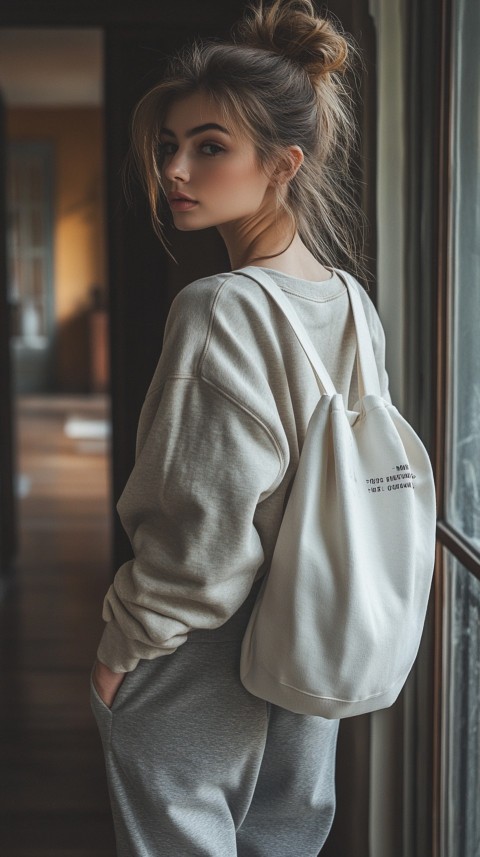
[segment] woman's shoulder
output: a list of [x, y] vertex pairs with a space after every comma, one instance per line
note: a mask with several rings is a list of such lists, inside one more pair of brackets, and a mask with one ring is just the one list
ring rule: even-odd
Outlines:
[[217, 274], [193, 281], [178, 292], [171, 304], [165, 328], [163, 350], [173, 347], [177, 354], [185, 352], [198, 352], [202, 348], [211, 325], [211, 321], [214, 314], [219, 293], [228, 274]]
[[236, 272], [224, 272], [198, 279], [181, 289], [172, 302], [170, 314], [174, 316], [185, 315], [197, 315], [210, 317], [216, 309], [219, 302], [226, 303], [258, 303], [258, 297], [262, 290], [246, 277]]
[[188, 341], [191, 346], [201, 347], [202, 342], [205, 346], [214, 338], [219, 338], [224, 344], [229, 335], [239, 337], [263, 325], [268, 314], [268, 298], [262, 288], [248, 278], [234, 272], [226, 272], [195, 280], [180, 291], [172, 303], [165, 331], [165, 342], [174, 337], [178, 344]]
[[270, 425], [277, 412], [273, 393], [270, 388], [268, 365], [279, 358], [275, 347], [270, 348], [261, 320], [268, 315], [268, 304], [265, 311], [255, 305], [268, 300], [260, 287], [241, 275], [225, 273], [196, 280], [183, 288], [174, 299], [167, 322], [162, 352], [147, 395], [154, 393], [160, 395], [167, 382], [188, 383], [196, 382], [205, 385], [202, 389], [216, 389], [231, 403], [260, 418], [263, 423]]
[[222, 285], [228, 274], [217, 274], [198, 279], [185, 286], [178, 292], [173, 300], [171, 305], [167, 324], [178, 318], [182, 319], [186, 321], [191, 317], [194, 319], [198, 316], [208, 317], [212, 310], [218, 290], [222, 288]]
[[261, 306], [266, 300], [261, 288], [240, 275], [228, 272], [197, 279], [186, 286], [177, 294], [172, 303], [165, 328], [163, 347], [159, 367], [163, 375], [187, 371], [196, 374], [211, 363], [212, 358], [225, 363], [230, 358], [234, 361], [246, 338], [252, 338], [261, 325], [261, 318], [264, 313]]

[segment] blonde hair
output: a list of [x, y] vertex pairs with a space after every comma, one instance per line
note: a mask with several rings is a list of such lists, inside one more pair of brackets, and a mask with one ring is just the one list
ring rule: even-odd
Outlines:
[[330, 18], [318, 16], [311, 0], [275, 0], [268, 7], [261, 2], [248, 8], [233, 33], [231, 42], [197, 41], [173, 57], [163, 80], [143, 97], [134, 111], [132, 122], [132, 153], [149, 199], [154, 229], [167, 249], [164, 232], [163, 215], [165, 196], [162, 185], [159, 146], [160, 131], [169, 107], [174, 101], [197, 92], [205, 93], [220, 107], [225, 119], [244, 132], [254, 143], [260, 164], [264, 166], [281, 159], [287, 147], [298, 144], [304, 155], [304, 163], [289, 183], [286, 195], [277, 194], [277, 201], [291, 216], [303, 241], [317, 259], [327, 266], [337, 266], [340, 258], [361, 276], [364, 217], [357, 203], [351, 171], [352, 155], [356, 150], [356, 127], [353, 116], [351, 90], [345, 77], [357, 52], [349, 39]]

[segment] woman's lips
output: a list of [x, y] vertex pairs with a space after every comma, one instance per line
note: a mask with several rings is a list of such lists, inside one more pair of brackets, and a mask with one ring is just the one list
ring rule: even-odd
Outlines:
[[190, 209], [194, 207], [198, 204], [196, 201], [187, 199], [179, 198], [170, 198], [169, 201], [170, 209], [178, 211], [185, 211]]
[[168, 196], [168, 201], [170, 206], [172, 210], [185, 211], [190, 209], [197, 205], [197, 201], [186, 194], [179, 191], [171, 191]]

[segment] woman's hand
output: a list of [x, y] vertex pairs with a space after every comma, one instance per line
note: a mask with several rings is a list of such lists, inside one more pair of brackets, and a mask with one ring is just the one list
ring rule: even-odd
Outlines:
[[96, 659], [93, 674], [93, 682], [97, 692], [106, 706], [111, 708], [117, 692], [125, 677], [126, 673], [115, 673], [108, 667]]

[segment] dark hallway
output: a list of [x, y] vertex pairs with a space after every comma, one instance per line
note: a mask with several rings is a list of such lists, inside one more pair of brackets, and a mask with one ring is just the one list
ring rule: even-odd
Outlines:
[[15, 577], [0, 607], [1, 629], [0, 719], [2, 739], [0, 746], [0, 855], [11, 857], [113, 857], [114, 849], [99, 739], [89, 706], [88, 681], [101, 624], [101, 601], [111, 573], [108, 450], [107, 398], [99, 397], [21, 397], [17, 403], [18, 477], [20, 544]]

